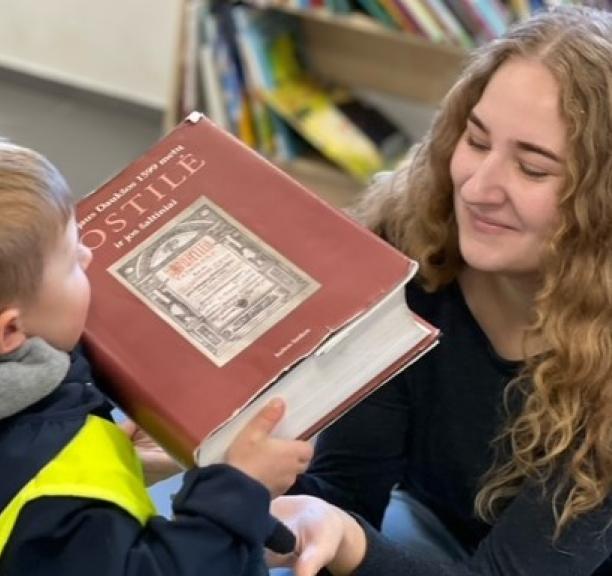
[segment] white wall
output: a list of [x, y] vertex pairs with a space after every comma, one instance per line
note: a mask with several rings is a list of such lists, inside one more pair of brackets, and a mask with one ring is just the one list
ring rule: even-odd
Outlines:
[[180, 18], [180, 0], [0, 0], [0, 65], [34, 75], [161, 109], [166, 107], [171, 95]]

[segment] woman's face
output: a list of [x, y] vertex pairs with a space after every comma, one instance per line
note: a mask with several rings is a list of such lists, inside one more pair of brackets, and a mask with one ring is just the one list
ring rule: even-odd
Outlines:
[[470, 113], [465, 131], [458, 143], [452, 157], [450, 170], [454, 189], [454, 206], [458, 229], [460, 251], [467, 265], [482, 271], [515, 275], [532, 275], [538, 271], [543, 246], [558, 218], [558, 197], [564, 181], [566, 144], [566, 130], [560, 114], [558, 85], [552, 74], [539, 62], [522, 58], [513, 58], [504, 63], [491, 78], [480, 99]]

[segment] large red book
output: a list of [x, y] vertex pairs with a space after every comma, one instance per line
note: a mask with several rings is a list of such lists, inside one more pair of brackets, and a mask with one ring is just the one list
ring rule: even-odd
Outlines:
[[88, 273], [92, 286], [92, 304], [84, 336], [86, 345], [112, 399], [181, 462], [187, 465], [220, 462], [229, 443], [251, 415], [272, 396], [284, 397], [288, 412], [274, 433], [280, 436], [307, 438], [339, 416], [436, 343], [438, 331], [412, 313], [405, 303], [404, 286], [417, 270], [415, 263], [326, 203], [202, 115], [195, 113], [107, 183], [78, 203], [77, 214], [82, 242], [94, 251]]

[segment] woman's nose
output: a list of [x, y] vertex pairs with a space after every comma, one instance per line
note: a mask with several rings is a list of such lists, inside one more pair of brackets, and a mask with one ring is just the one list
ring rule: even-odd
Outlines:
[[490, 152], [485, 156], [474, 167], [472, 172], [461, 188], [461, 193], [465, 202], [478, 203], [485, 203], [497, 204], [503, 202], [506, 197], [506, 187], [508, 183], [508, 175], [504, 167], [504, 160], [494, 152]]

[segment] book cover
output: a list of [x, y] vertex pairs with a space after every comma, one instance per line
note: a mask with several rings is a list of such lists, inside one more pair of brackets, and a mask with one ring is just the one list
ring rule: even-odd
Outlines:
[[182, 463], [189, 464], [204, 438], [198, 462], [219, 461], [237, 426], [271, 394], [284, 396], [288, 407], [281, 435], [306, 437], [322, 428], [435, 343], [437, 331], [410, 312], [404, 301], [404, 285], [416, 271], [416, 264], [301, 186], [247, 146], [197, 112], [112, 179], [77, 204], [77, 216], [82, 242], [94, 251], [88, 273], [92, 286], [92, 302], [83, 340], [111, 398]]
[[389, 167], [387, 160], [383, 155], [382, 149], [378, 149], [376, 143], [346, 114], [339, 107], [332, 91], [324, 89], [309, 79], [305, 77], [287, 80], [274, 89], [263, 91], [262, 95], [268, 105], [282, 117], [308, 142], [324, 156], [336, 164], [360, 182], [365, 183], [377, 172]]
[[337, 89], [332, 92], [333, 100], [339, 111], [347, 117], [353, 125], [357, 127], [374, 145], [381, 155], [386, 167], [390, 168], [396, 165], [405, 155], [412, 143], [411, 137], [395, 123], [376, 107], [347, 90]]

